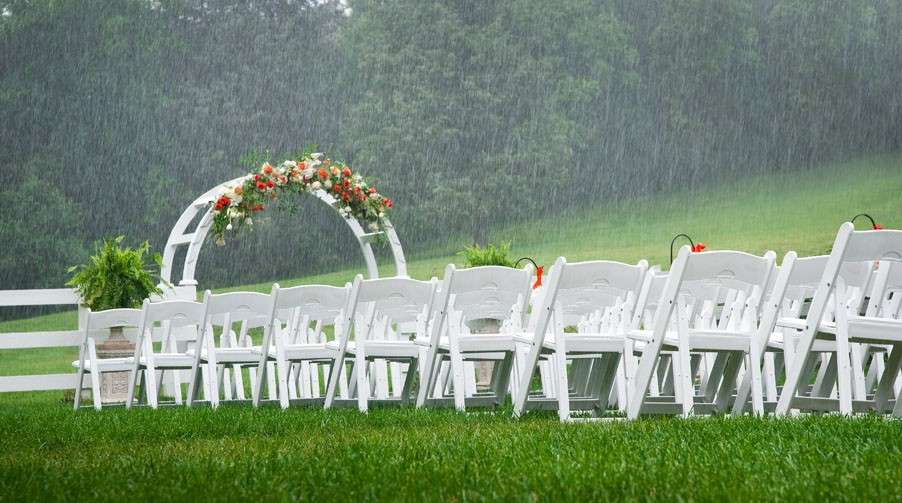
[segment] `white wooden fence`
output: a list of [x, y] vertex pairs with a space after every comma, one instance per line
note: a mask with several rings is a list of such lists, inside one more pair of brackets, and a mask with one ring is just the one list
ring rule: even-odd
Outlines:
[[[71, 330], [64, 330], [37, 332], [0, 332], [0, 350], [7, 350], [58, 347], [78, 347], [81, 342], [82, 333], [79, 329], [82, 325], [84, 317], [84, 308], [80, 307], [79, 298], [72, 289], [42, 289], [40, 290], [0, 290], [0, 307], [67, 305], [78, 307], [78, 325]], [[72, 372], [55, 374], [35, 375], [0, 376], [0, 392], [7, 392], [74, 389], [76, 384], [75, 379], [76, 375], [73, 368]]]
[[[70, 330], [63, 330], [36, 332], [0, 332], [0, 351], [41, 348], [62, 347], [79, 347], [83, 335], [80, 330], [83, 326], [86, 310], [80, 304], [80, 299], [73, 289], [0, 290], [0, 307], [48, 306], [53, 305], [73, 306], [78, 309], [78, 324]], [[76, 385], [75, 368], [66, 373], [8, 376], [0, 376], [0, 393], [9, 392], [74, 389]], [[195, 286], [161, 287], [165, 291], [162, 296], [152, 296], [151, 300], [172, 299], [196, 299]], [[98, 334], [97, 341], [102, 342], [107, 334]], [[62, 363], [69, 365], [77, 356]], [[0, 357], [0, 371], [4, 362]]]

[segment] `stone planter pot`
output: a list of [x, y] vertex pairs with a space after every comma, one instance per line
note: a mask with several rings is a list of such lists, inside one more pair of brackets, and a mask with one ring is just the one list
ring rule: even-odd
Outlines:
[[[134, 344], [124, 337], [123, 327], [111, 327], [109, 338], [96, 346], [97, 355], [98, 359], [134, 357]], [[110, 372], [101, 374], [101, 402], [105, 404], [127, 401], [129, 372]]]
[[[501, 327], [501, 321], [494, 319], [485, 318], [471, 320], [466, 323], [472, 334], [493, 334], [498, 333]], [[490, 386], [495, 363], [487, 361], [485, 362], [475, 362], [476, 378], [476, 387], [485, 389]]]

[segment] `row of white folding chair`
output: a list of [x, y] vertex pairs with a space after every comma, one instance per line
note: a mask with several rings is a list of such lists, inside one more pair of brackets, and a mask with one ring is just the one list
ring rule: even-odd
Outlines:
[[[829, 411], [851, 414], [854, 410], [870, 409], [885, 410], [899, 374], [899, 362], [902, 357], [902, 322], [893, 316], [892, 304], [885, 304], [886, 284], [895, 263], [902, 260], [902, 231], [888, 230], [855, 231], [852, 223], [845, 223], [840, 229], [804, 322], [790, 327], [798, 333], [798, 342], [793, 360], [787, 363], [787, 377], [776, 408], [776, 415], [786, 415], [793, 409]], [[836, 352], [836, 376], [837, 398], [798, 395], [804, 389], [801, 384], [810, 362], [811, 355], [817, 351], [816, 343], [821, 340], [835, 340]], [[853, 400], [853, 373], [867, 355], [853, 355], [850, 345], [856, 343], [876, 348], [887, 347], [890, 352], [872, 400]], [[864, 315], [859, 314], [863, 295], [846, 282], [840, 273], [844, 264], [867, 263], [878, 262], [877, 275], [871, 290], [872, 301]], [[832, 302], [835, 306], [835, 322], [824, 321]], [[897, 401], [893, 411], [894, 415], [902, 415], [902, 405]]]

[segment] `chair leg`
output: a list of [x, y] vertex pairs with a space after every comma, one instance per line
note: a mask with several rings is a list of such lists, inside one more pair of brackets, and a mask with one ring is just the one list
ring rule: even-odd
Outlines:
[[715, 397], [715, 406], [714, 408], [717, 413], [724, 413], [729, 407], [733, 396], [732, 394], [743, 359], [742, 354], [730, 353], [724, 367], [723, 376], [717, 393]]
[[370, 387], [368, 365], [363, 348], [361, 343], [355, 352], [355, 367], [357, 370], [357, 375], [356, 384], [357, 388], [358, 408], [361, 413], [368, 413], [368, 400], [370, 393]]
[[761, 350], [755, 337], [752, 337], [750, 343], [750, 350], [747, 356], [747, 367], [748, 371], [751, 375], [751, 386], [752, 408], [754, 414], [759, 417], [764, 415], [763, 393], [762, 372], [762, 359]]
[[[102, 396], [100, 378], [102, 374], [99, 371], [95, 370], [90, 372], [90, 375], [92, 387], [92, 396], [93, 408], [99, 412], [102, 408]], [[78, 390], [78, 391], [80, 395], [80, 390]]]
[[454, 402], [456, 410], [461, 411], [465, 410], [466, 387], [465, 370], [465, 365], [456, 342], [456, 337], [451, 336], [450, 345], [451, 376], [452, 378]]
[[767, 402], [776, 402], [777, 398], [776, 363], [776, 355], [772, 352], [766, 352], [764, 355], [764, 368], [762, 377], [764, 381], [766, 398]]
[[557, 348], [553, 357], [555, 384], [557, 395], [559, 420], [564, 421], [570, 420], [569, 385], [567, 371], [567, 360], [563, 337], [557, 343]]
[[291, 364], [286, 359], [284, 352], [277, 350], [276, 372], [278, 373], [278, 397], [281, 408], [286, 410], [289, 406], [290, 400], [288, 383], [289, 375], [291, 372]]
[[513, 363], [513, 352], [506, 353], [504, 359], [496, 363], [497, 373], [496, 379], [494, 383], [494, 391], [496, 398], [496, 405], [503, 405], [506, 399], [511, 380], [511, 375]]
[[[606, 412], [617, 372], [620, 367], [621, 355], [618, 353], [611, 353], [606, 356], [603, 356], [600, 361], [596, 361], [595, 366], [599, 366], [599, 380], [598, 399], [596, 406], [599, 415], [603, 415]], [[625, 405], [617, 407], [619, 408]]]
[[156, 409], [158, 408], [158, 393], [156, 371], [155, 367], [152, 365], [148, 365], [145, 370], [145, 378], [146, 390], [148, 402], [151, 408]]
[[[404, 405], [408, 405], [411, 398], [411, 393], [418, 366], [418, 358], [412, 358], [409, 363], [407, 369], [401, 392], [401, 403]], [[399, 364], [396, 368], [400, 368]]]
[[80, 366], [77, 373], [76, 384], [75, 388], [76, 392], [74, 399], [74, 410], [76, 411], [79, 409], [81, 396], [83, 387], [84, 373], [84, 369]]
[[[882, 412], [886, 410], [888, 404], [887, 403], [900, 370], [900, 363], [902, 363], [902, 344], [898, 344], [892, 346], [889, 356], [887, 359], [884, 371], [879, 380], [875, 394], [875, 407], [878, 412]], [[901, 401], [897, 398], [897, 403]]]

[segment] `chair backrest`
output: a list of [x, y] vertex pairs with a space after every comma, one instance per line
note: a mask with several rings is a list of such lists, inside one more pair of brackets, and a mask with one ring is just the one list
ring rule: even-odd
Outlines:
[[83, 334], [80, 352], [80, 360], [83, 364], [89, 338], [93, 332], [104, 330], [115, 327], [120, 327], [124, 329], [135, 329], [141, 326], [142, 309], [116, 309], [94, 312], [87, 308], [85, 314], [85, 320], [83, 330]]
[[86, 334], [91, 330], [100, 330], [114, 327], [133, 328], [139, 327], [142, 313], [142, 309], [116, 309], [94, 312], [88, 308], [86, 311], [84, 330]]
[[884, 318], [899, 319], [902, 315], [902, 264], [889, 261], [884, 261], [879, 264], [878, 271], [883, 279], [882, 284], [879, 290], [874, 292], [873, 301], [877, 304], [873, 311], [868, 313], [869, 316], [878, 316]]
[[[214, 327], [221, 327], [220, 338], [220, 346], [224, 347], [242, 344], [249, 340], [249, 330], [253, 328], [262, 328], [265, 335], [271, 327], [274, 314], [274, 294], [266, 294], [255, 292], [231, 292], [219, 294], [214, 294], [207, 290], [204, 295], [204, 302], [206, 306], [206, 323], [205, 327], [207, 336], [211, 342], [215, 340], [215, 332]], [[237, 334], [232, 330], [234, 323], [241, 323]]]
[[214, 294], [207, 290], [204, 296], [204, 301], [207, 305], [207, 320], [224, 321], [239, 322], [271, 316], [273, 308], [273, 295], [254, 292], [231, 292], [219, 294]]
[[[781, 306], [785, 315], [796, 317], [806, 314], [808, 306], [820, 282], [829, 259], [829, 255], [795, 258], [792, 264], [790, 275], [787, 281], [785, 293], [781, 301]], [[853, 263], [845, 263], [840, 267], [839, 276], [843, 278], [847, 285], [855, 288], [863, 293], [869, 281], [872, 268], [872, 262], [855, 262]], [[787, 266], [783, 264], [781, 268]]]
[[591, 261], [572, 263], [563, 262], [559, 271], [560, 277], [555, 308], [555, 316], [560, 318], [558, 322], [568, 326], [586, 321], [586, 317], [592, 317], [598, 323], [602, 322], [601, 318], [610, 317], [612, 309], [617, 311], [616, 315], [627, 320], [632, 318], [633, 310], [638, 300], [648, 268], [648, 261], [642, 260], [634, 265], [611, 261]]
[[344, 287], [338, 287], [323, 285], [304, 285], [282, 289], [275, 285], [274, 294], [277, 298], [276, 302], [277, 330], [285, 330], [283, 340], [287, 343], [314, 343], [325, 342], [326, 336], [325, 328], [332, 325], [334, 337], [338, 340], [344, 335], [343, 328], [348, 318], [346, 312], [351, 291], [351, 284], [347, 283]]
[[416, 321], [420, 315], [431, 311], [436, 288], [437, 281], [422, 281], [409, 278], [399, 278], [365, 279], [359, 274], [355, 280], [356, 294], [353, 301], [355, 312], [361, 313], [363, 308], [371, 309], [382, 316], [387, 316], [396, 322]]
[[774, 271], [775, 253], [769, 250], [762, 257], [734, 251], [691, 252], [688, 246], [683, 246], [669, 274], [656, 311], [653, 324], [656, 332], [665, 330], [672, 322], [671, 314], [676, 303], [685, 303], [692, 313], [686, 315], [693, 319], [695, 325], [704, 328], [735, 328], [737, 323], [742, 322], [747, 325], [757, 318], [758, 310], [771, 275]]
[[[845, 288], [849, 286], [842, 272], [847, 264], [863, 263], [866, 271], [865, 285], [870, 278], [870, 268], [874, 262], [879, 262], [881, 268], [885, 263], [902, 262], [902, 230], [877, 230], [855, 231], [853, 223], [847, 222], [840, 226], [822, 275], [812, 300], [807, 319], [822, 320], [829, 308], [834, 296], [834, 292], [838, 282]], [[810, 338], [819, 323], [806, 324], [803, 337]], [[848, 292], [843, 292], [844, 297]]]
[[[344, 330], [346, 335], [355, 321], [359, 321], [356, 337], [366, 339], [376, 317], [388, 325], [394, 325], [399, 332], [424, 332], [431, 316], [438, 280], [423, 281], [400, 277], [364, 280], [362, 275], [357, 275], [352, 286], [348, 311], [349, 318]], [[341, 339], [341, 344], [347, 344], [347, 335]]]
[[279, 288], [278, 293], [276, 307], [280, 317], [293, 316], [295, 309], [300, 316], [305, 316], [312, 321], [334, 322], [337, 317], [346, 309], [351, 289], [350, 282], [343, 287], [338, 287], [323, 285], [304, 285], [287, 288]]
[[[439, 305], [460, 312], [464, 321], [478, 319], [506, 320], [514, 312], [525, 312], [523, 306], [529, 297], [533, 271], [531, 263], [522, 269], [497, 266], [486, 266], [463, 269], [457, 269], [452, 263], [446, 267], [441, 287]], [[453, 306], [447, 304], [453, 300]]]
[[139, 344], [136, 344], [136, 352], [145, 351], [141, 347], [152, 348], [152, 332], [158, 326], [161, 332], [160, 339], [166, 348], [170, 350], [174, 347], [176, 339], [183, 340], [197, 340], [203, 331], [206, 317], [206, 303], [182, 300], [174, 300], [159, 302], [152, 302], [148, 299], [145, 299], [142, 310], [141, 322], [139, 329]]
[[657, 309], [659, 301], [666, 285], [669, 273], [660, 270], [660, 266], [654, 266], [646, 273], [634, 311], [631, 329], [651, 329], [653, 325], [654, 314]]
[[143, 308], [143, 322], [147, 328], [152, 324], [166, 322], [173, 328], [201, 325], [204, 321], [205, 315], [205, 304], [200, 302], [181, 300], [173, 300], [158, 302], [152, 302], [145, 300]]

